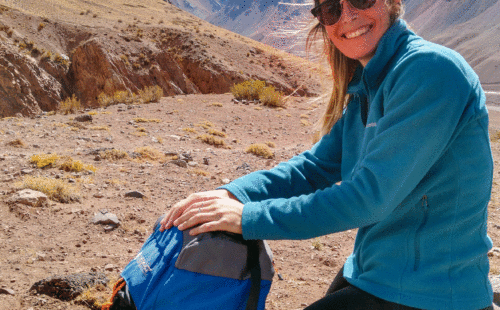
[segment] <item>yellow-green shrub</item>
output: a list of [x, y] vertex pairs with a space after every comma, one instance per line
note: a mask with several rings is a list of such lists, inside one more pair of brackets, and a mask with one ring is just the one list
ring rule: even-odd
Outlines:
[[35, 164], [39, 168], [51, 167], [55, 166], [55, 162], [60, 158], [57, 154], [53, 153], [54, 154], [36, 154], [31, 156], [30, 161], [30, 162]]
[[42, 192], [50, 199], [64, 203], [67, 203], [71, 201], [79, 201], [81, 197], [80, 196], [79, 192], [75, 187], [70, 185], [59, 179], [54, 179], [43, 177], [38, 177], [26, 176], [22, 182], [16, 184], [17, 187], [25, 189], [30, 189]]
[[63, 162], [59, 165], [59, 169], [69, 172], [79, 172], [83, 170], [95, 173], [97, 169], [92, 165], [88, 164], [84, 164], [83, 162], [76, 160], [76, 161], [71, 158], [71, 157], [66, 157]]
[[216, 146], [217, 147], [221, 147], [225, 146], [225, 142], [224, 140], [211, 135], [205, 134], [198, 136], [197, 138], [205, 143]]
[[264, 158], [273, 158], [274, 156], [274, 154], [267, 144], [252, 144], [248, 147], [247, 147], [245, 151], [248, 153], [251, 153], [255, 155], [260, 156]]
[[143, 103], [158, 102], [161, 97], [163, 97], [163, 89], [159, 86], [153, 86], [149, 87], [145, 87], [143, 90], [139, 90], [139, 97], [142, 99]]
[[231, 93], [233, 94], [235, 98], [239, 100], [244, 99], [251, 100], [255, 100], [259, 99], [259, 93], [266, 85], [265, 81], [256, 80], [249, 80], [238, 84], [236, 84], [230, 88]]
[[107, 150], [99, 152], [100, 157], [104, 159], [113, 160], [125, 159], [129, 157], [127, 152], [121, 150], [115, 149], [110, 149], [112, 150]]
[[73, 93], [72, 97], [68, 97], [65, 101], [61, 102], [60, 106], [59, 107], [59, 111], [63, 113], [64, 114], [73, 114], [80, 110], [81, 108], [80, 99], [79, 101]]
[[274, 86], [267, 86], [264, 81], [256, 80], [250, 80], [237, 84], [233, 85], [230, 90], [234, 97], [239, 100], [243, 99], [250, 100], [259, 100], [265, 105], [275, 107], [284, 107], [283, 97], [282, 93], [275, 90]]
[[144, 146], [146, 147], [140, 147], [135, 149], [134, 152], [135, 152], [141, 155], [141, 158], [154, 160], [158, 160], [162, 158], [163, 156], [163, 154], [161, 152], [154, 148], [149, 146]]
[[216, 130], [212, 128], [209, 128], [208, 131], [208, 133], [215, 136], [219, 136], [225, 138], [227, 137], [227, 134], [221, 131]]

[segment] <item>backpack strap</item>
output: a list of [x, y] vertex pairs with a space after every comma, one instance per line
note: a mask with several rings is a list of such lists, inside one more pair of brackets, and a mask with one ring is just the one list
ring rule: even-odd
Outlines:
[[248, 253], [247, 260], [247, 265], [250, 270], [251, 278], [251, 286], [246, 308], [245, 310], [257, 310], [259, 301], [261, 282], [261, 272], [259, 254], [259, 240], [247, 240]]

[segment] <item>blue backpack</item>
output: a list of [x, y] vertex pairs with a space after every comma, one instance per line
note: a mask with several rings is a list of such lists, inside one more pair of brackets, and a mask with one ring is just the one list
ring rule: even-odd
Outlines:
[[203, 309], [244, 310], [264, 310], [265, 301], [270, 289], [274, 271], [271, 250], [263, 240], [245, 240], [239, 235], [222, 232], [213, 232], [190, 236], [189, 230], [180, 231], [175, 227], [163, 232], [159, 231], [158, 221], [152, 234], [146, 241], [137, 256], [126, 266], [121, 275], [126, 283], [126, 295], [137, 310], [199, 310]]

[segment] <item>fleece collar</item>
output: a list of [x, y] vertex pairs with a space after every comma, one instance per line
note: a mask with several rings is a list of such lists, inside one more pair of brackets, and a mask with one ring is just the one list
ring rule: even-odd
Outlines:
[[347, 93], [352, 94], [360, 94], [368, 92], [369, 93], [378, 88], [387, 74], [387, 70], [392, 67], [388, 64], [403, 42], [407, 41], [409, 36], [415, 35], [407, 26], [405, 21], [398, 19], [394, 23], [381, 38], [374, 56], [373, 57], [364, 68], [360, 64], [356, 69], [353, 78], [349, 84]]

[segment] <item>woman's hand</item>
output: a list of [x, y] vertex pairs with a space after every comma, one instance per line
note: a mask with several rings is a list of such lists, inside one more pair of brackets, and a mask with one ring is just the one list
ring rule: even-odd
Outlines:
[[226, 190], [216, 190], [192, 194], [183, 200], [174, 205], [166, 214], [164, 218], [161, 222], [160, 231], [163, 231], [177, 225], [180, 230], [184, 230], [197, 225], [201, 225], [191, 230], [190, 234], [195, 235], [205, 232], [222, 230], [242, 234], [241, 220], [243, 204], [238, 201], [235, 196]]

